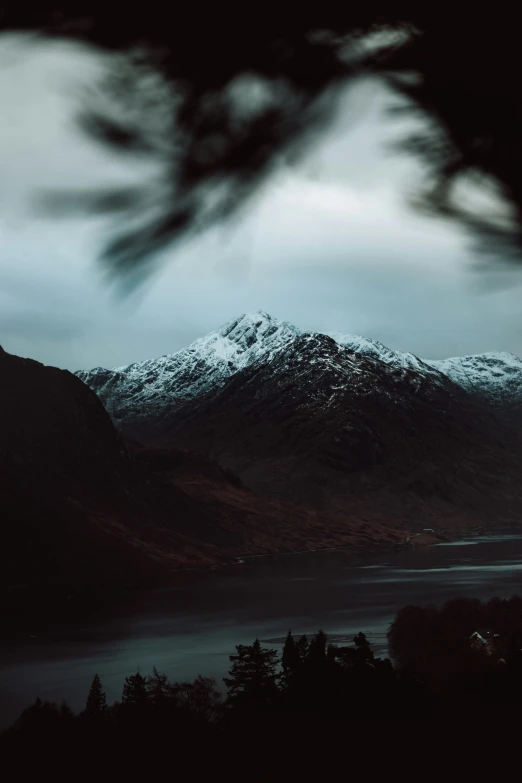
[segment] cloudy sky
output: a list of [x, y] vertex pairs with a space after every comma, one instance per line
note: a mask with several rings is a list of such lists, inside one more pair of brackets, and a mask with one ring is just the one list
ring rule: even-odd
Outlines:
[[389, 143], [404, 132], [404, 126], [385, 115], [391, 97], [374, 83], [362, 83], [343, 96], [336, 119], [303, 161], [281, 170], [236, 221], [201, 236], [180, 250], [165, 253], [159, 269], [137, 293], [125, 298], [105, 278], [96, 257], [109, 228], [105, 220], [90, 218], [52, 219], [35, 210], [35, 195], [47, 189], [139, 181], [148, 174], [143, 165], [111, 157], [85, 139], [75, 130], [74, 109], [95, 83], [103, 65], [87, 51], [33, 43], [12, 37], [0, 40], [0, 98], [3, 112], [0, 128], [0, 343], [7, 351], [70, 369], [120, 365], [176, 350], [241, 313], [261, 309], [304, 329], [359, 333], [430, 359], [500, 349], [522, 354], [522, 277], [518, 274], [495, 276], [477, 271], [465, 237], [441, 223], [414, 214], [407, 205], [407, 196], [420, 174], [413, 162], [389, 153]]

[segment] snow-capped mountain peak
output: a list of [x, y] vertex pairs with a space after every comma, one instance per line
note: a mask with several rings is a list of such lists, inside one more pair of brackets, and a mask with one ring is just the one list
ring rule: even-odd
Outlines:
[[328, 335], [338, 343], [360, 354], [372, 356], [396, 368], [409, 369], [429, 374], [435, 371], [447, 377], [470, 393], [478, 394], [490, 403], [513, 406], [522, 404], [522, 360], [513, 354], [506, 352], [487, 352], [480, 354], [436, 360], [421, 359], [411, 353], [396, 351], [388, 348], [378, 341], [357, 335], [352, 335], [329, 331]]
[[432, 367], [446, 375], [469, 392], [479, 393], [490, 403], [519, 407], [522, 403], [522, 360], [513, 354], [506, 352], [488, 352], [486, 353], [426, 362]]
[[239, 318], [227, 323], [216, 331], [194, 342], [191, 346], [197, 351], [207, 354], [218, 362], [223, 361], [233, 365], [237, 369], [247, 366], [260, 357], [283, 348], [295, 339], [301, 332], [294, 326], [286, 322], [279, 321], [262, 310], [251, 314], [243, 314]]
[[[170, 415], [180, 406], [209, 392], [216, 392], [226, 384], [230, 378], [259, 361], [269, 363], [282, 351], [290, 347], [306, 334], [292, 324], [278, 320], [263, 311], [244, 314], [194, 342], [176, 353], [110, 370], [100, 368], [76, 374], [98, 393], [107, 408], [116, 421], [145, 409], [157, 411], [159, 416]], [[410, 353], [403, 353], [388, 348], [378, 341], [356, 335], [333, 333], [325, 333], [342, 348], [347, 348], [362, 357], [367, 356], [380, 361], [401, 373], [412, 371], [436, 383], [444, 382], [445, 378], [492, 404], [518, 408], [522, 402], [522, 360], [510, 353], [492, 353], [439, 360], [423, 360]]]
[[430, 368], [430, 363], [418, 358], [414, 354], [397, 351], [390, 349], [378, 341], [358, 335], [346, 334], [335, 332], [327, 332], [326, 334], [334, 339], [338, 344], [342, 345], [359, 354], [370, 356], [393, 366], [408, 369], [412, 369], [424, 372], [429, 372]]
[[188, 399], [193, 399], [209, 390], [220, 388], [233, 375], [262, 357], [268, 361], [292, 342], [300, 334], [300, 330], [288, 323], [280, 321], [261, 311], [250, 314], [244, 314], [175, 353], [109, 370], [99, 368], [89, 371], [80, 371], [76, 374], [99, 394], [108, 410], [115, 417], [122, 403], [134, 410], [144, 406], [161, 409], [168, 405], [171, 410]]
[[167, 363], [175, 357], [186, 360], [196, 356], [211, 365], [220, 366], [224, 371], [237, 370], [252, 363], [259, 356], [271, 350], [278, 350], [293, 340], [301, 331], [289, 323], [280, 321], [263, 311], [247, 314], [243, 314], [236, 319], [228, 322], [216, 330], [196, 340], [185, 348], [173, 354], [113, 369], [112, 371], [126, 373], [137, 370], [148, 365], [150, 361]]

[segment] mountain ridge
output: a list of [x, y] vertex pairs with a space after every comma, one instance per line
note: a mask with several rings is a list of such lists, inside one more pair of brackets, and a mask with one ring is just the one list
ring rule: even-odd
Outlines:
[[[184, 448], [200, 453], [236, 473], [249, 489], [263, 496], [330, 513], [353, 514], [408, 529], [496, 523], [515, 520], [522, 511], [519, 471], [521, 451], [512, 422], [519, 406], [517, 365], [504, 373], [488, 365], [476, 388], [451, 372], [410, 355], [394, 352], [368, 339], [305, 332], [260, 312], [237, 319], [178, 353], [105, 376], [83, 373], [83, 378], [99, 394], [121, 432], [151, 446]], [[499, 382], [512, 371], [516, 374], [514, 387]]]
[[389, 545], [404, 538], [405, 532], [377, 522], [369, 526], [357, 517], [319, 513], [255, 494], [231, 472], [184, 448], [151, 449], [130, 441], [117, 431], [97, 395], [70, 372], [0, 351], [0, 539], [0, 609], [14, 620], [25, 617], [20, 606], [53, 601], [58, 594], [66, 599], [69, 587], [80, 590], [149, 586], [170, 583], [173, 571], [233, 562], [239, 556], [290, 552], [325, 546], [357, 546], [380, 543]]
[[[116, 423], [125, 427], [125, 417], [121, 417], [117, 406], [123, 395], [134, 416], [138, 414], [138, 407], [159, 406], [182, 407], [184, 402], [195, 399], [226, 384], [236, 373], [260, 360], [267, 362], [303, 334], [322, 334], [317, 332], [306, 332], [285, 321], [279, 321], [262, 310], [254, 313], [241, 315], [175, 353], [111, 369], [97, 368], [75, 372], [77, 376], [98, 393]], [[437, 360], [420, 359], [413, 354], [396, 351], [388, 348], [378, 341], [356, 335], [326, 332], [325, 336], [356, 353], [376, 358], [397, 370], [412, 370], [424, 373], [436, 380], [442, 375], [469, 392], [483, 397], [488, 404], [517, 411], [522, 407], [522, 360], [510, 353], [495, 352]]]

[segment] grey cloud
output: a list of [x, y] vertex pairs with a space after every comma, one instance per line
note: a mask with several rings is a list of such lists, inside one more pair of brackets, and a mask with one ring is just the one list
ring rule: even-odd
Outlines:
[[38, 336], [39, 338], [50, 339], [58, 344], [80, 336], [85, 331], [78, 323], [71, 323], [70, 319], [48, 313], [29, 310], [21, 310], [14, 312], [0, 314], [0, 332], [9, 342], [11, 338], [21, 337], [28, 339]]
[[403, 198], [418, 172], [410, 161], [387, 155], [386, 144], [401, 131], [400, 124], [389, 125], [386, 117], [387, 96], [364, 85], [349, 96], [323, 141], [296, 165], [280, 171], [243, 215], [222, 229], [206, 234], [173, 254], [166, 253], [157, 273], [134, 297], [123, 299], [104, 282], [95, 260], [103, 239], [104, 221], [36, 219], [29, 209], [31, 193], [46, 186], [93, 184], [139, 177], [139, 169], [128, 169], [81, 142], [72, 122], [72, 109], [62, 88], [56, 88], [57, 71], [83, 79], [93, 66], [84, 54], [46, 52], [47, 77], [43, 77], [43, 61], [18, 59], [0, 79], [0, 98], [5, 111], [0, 143], [0, 342], [6, 350], [70, 369], [120, 365], [176, 350], [242, 312], [263, 309], [304, 329], [363, 333], [395, 348], [431, 358], [496, 349], [522, 353], [521, 274], [502, 277], [509, 286], [476, 285], [490, 278], [474, 274], [465, 240], [448, 227], [409, 212]]

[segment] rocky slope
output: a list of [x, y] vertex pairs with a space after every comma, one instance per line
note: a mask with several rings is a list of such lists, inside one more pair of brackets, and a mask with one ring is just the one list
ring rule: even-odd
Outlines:
[[330, 333], [333, 339], [358, 353], [373, 356], [394, 367], [401, 367], [420, 371], [428, 375], [434, 370], [444, 375], [467, 391], [488, 404], [498, 412], [505, 414], [520, 413], [522, 409], [522, 360], [516, 356], [507, 352], [490, 353], [450, 358], [442, 360], [422, 360], [411, 354], [394, 351], [375, 341], [359, 336]]
[[[282, 349], [293, 342], [299, 334], [299, 330], [289, 324], [280, 322], [264, 313], [257, 313], [251, 316], [243, 316], [193, 343], [177, 353], [111, 370], [96, 368], [91, 371], [78, 371], [76, 375], [98, 394], [113, 420], [122, 431], [133, 437], [148, 439], [150, 416], [166, 422], [188, 403], [196, 401], [207, 392], [218, 390], [241, 369], [249, 366], [262, 357], [269, 361]], [[143, 420], [144, 428], [139, 427]]]
[[[223, 387], [235, 374], [261, 360], [268, 363], [282, 350], [292, 345], [303, 333], [295, 326], [278, 320], [263, 312], [241, 316], [176, 353], [114, 369], [96, 368], [90, 371], [80, 371], [76, 374], [99, 395], [115, 422], [125, 430], [137, 433], [140, 419], [147, 421], [151, 415], [169, 418], [186, 404]], [[390, 366], [392, 371], [411, 370], [436, 381], [443, 376], [498, 411], [519, 411], [522, 405], [522, 360], [510, 353], [491, 353], [440, 360], [422, 360], [412, 354], [392, 350], [377, 341], [355, 335], [327, 333], [335, 342], [357, 354], [374, 358]]]
[[[376, 525], [371, 529], [357, 518], [338, 521], [310, 510], [295, 509], [290, 505], [257, 497], [231, 473], [187, 451], [130, 448], [117, 432], [97, 396], [73, 374], [8, 354], [0, 349], [0, 532], [0, 587], [14, 595], [29, 585], [41, 592], [55, 586], [72, 585], [79, 587], [152, 584], [167, 581], [172, 570], [195, 565], [203, 566], [231, 560], [241, 555], [293, 550], [332, 544], [360, 544], [376, 540], [390, 543], [401, 539], [405, 533]], [[2, 606], [6, 594], [0, 596]]]
[[114, 371], [98, 370], [79, 374], [100, 396], [120, 430], [147, 444], [178, 446], [201, 452], [237, 473], [250, 489], [278, 501], [288, 502], [329, 514], [339, 514], [399, 528], [452, 527], [517, 520], [522, 509], [520, 481], [521, 448], [503, 416], [505, 408], [517, 409], [518, 359], [503, 354], [427, 363], [411, 355], [393, 352], [376, 342], [353, 336], [306, 334], [261, 312], [240, 318], [176, 354]]

